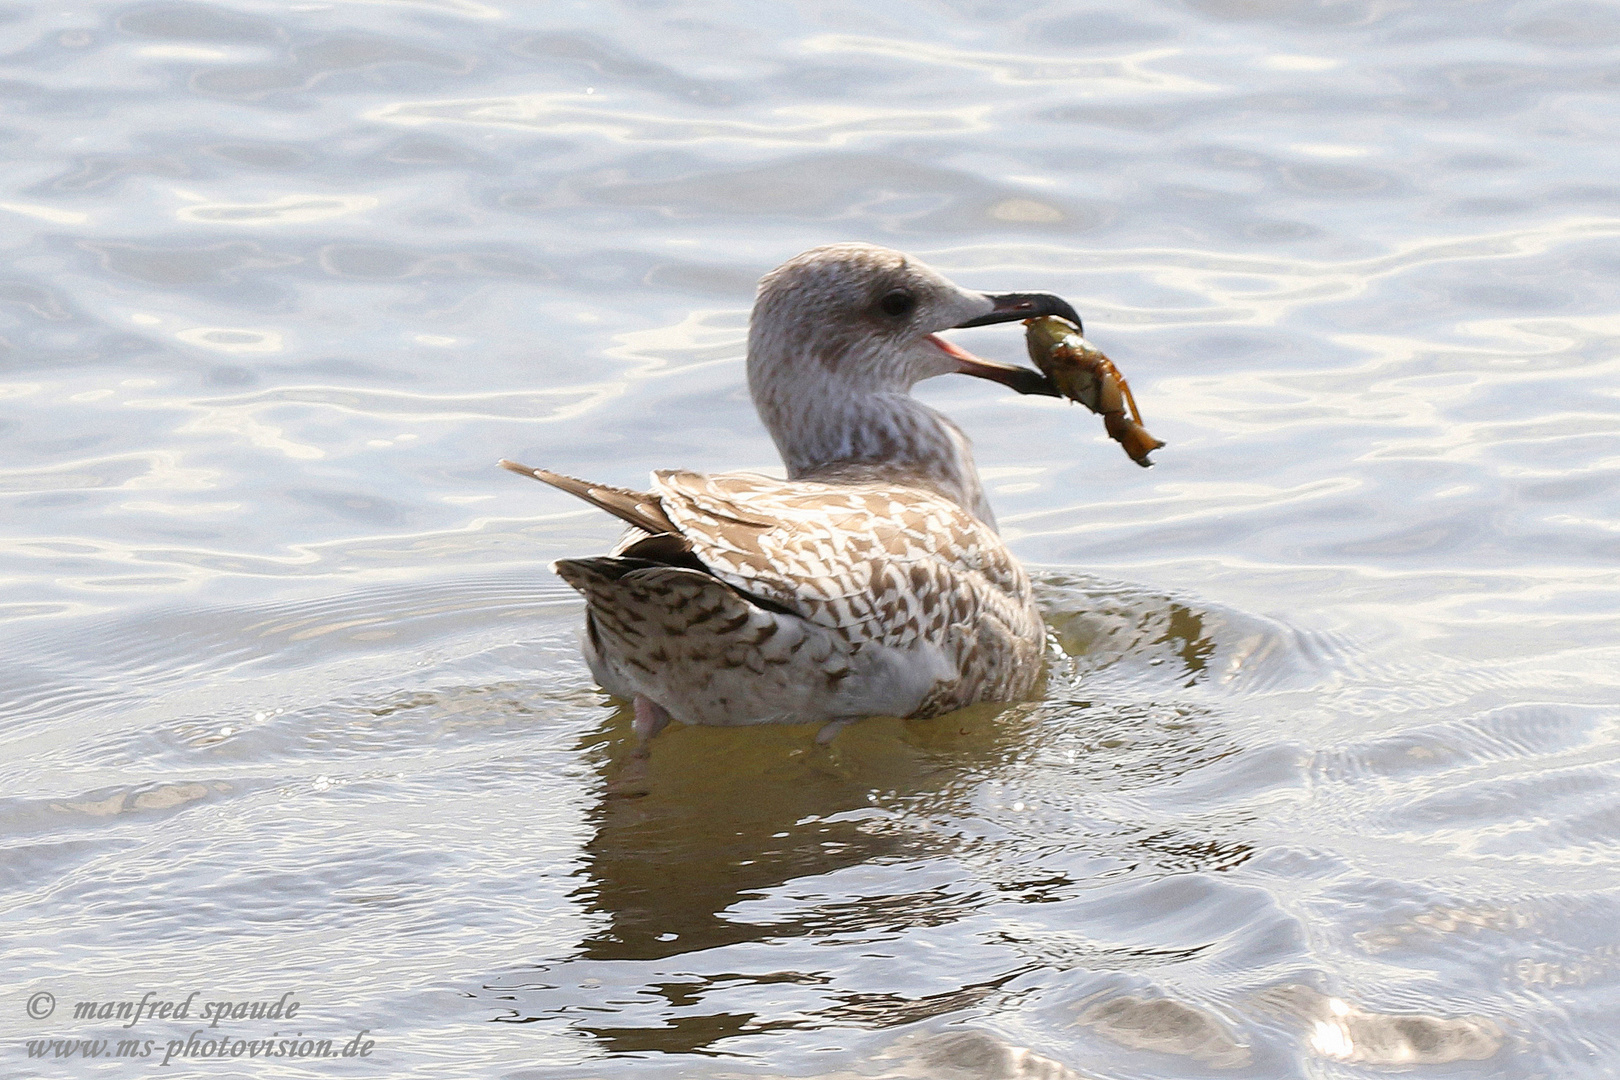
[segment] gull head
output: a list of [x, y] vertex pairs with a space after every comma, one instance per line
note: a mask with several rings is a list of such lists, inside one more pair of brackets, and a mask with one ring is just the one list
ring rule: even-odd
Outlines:
[[977, 475], [967, 437], [947, 418], [912, 397], [910, 390], [920, 380], [956, 372], [992, 379], [1021, 393], [1057, 395], [1052, 382], [1038, 370], [980, 359], [938, 336], [940, 331], [1056, 315], [1080, 322], [1070, 305], [1051, 293], [1027, 292], [987, 294], [960, 288], [934, 269], [898, 251], [865, 244], [840, 244], [806, 251], [766, 275], [761, 281], [750, 323], [747, 364], [750, 393], [760, 417], [780, 451], [790, 479], [880, 479], [926, 487], [956, 502], [993, 528], [994, 519]]
[[1055, 314], [1080, 322], [1070, 305], [1050, 293], [980, 293], [961, 288], [929, 266], [901, 252], [869, 244], [847, 243], [811, 249], [791, 259], [762, 278], [751, 318], [748, 349], [748, 378], [757, 404], [786, 404], [785, 397], [906, 392], [918, 381], [943, 374], [963, 373], [996, 380], [1022, 393], [1054, 393], [1044, 375], [1031, 369], [982, 360], [937, 336], [940, 331]]

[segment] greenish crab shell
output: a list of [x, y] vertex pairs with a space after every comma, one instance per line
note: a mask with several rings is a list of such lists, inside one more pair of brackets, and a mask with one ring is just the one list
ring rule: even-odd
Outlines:
[[[1082, 337], [1074, 325], [1061, 317], [1045, 316], [1026, 321], [1026, 345], [1032, 361], [1050, 380], [1062, 395], [1085, 405], [1093, 412], [1105, 413], [1123, 408], [1117, 394], [1105, 395], [1101, 375], [1106, 357]], [[1110, 395], [1114, 400], [1104, 401]]]
[[[1166, 445], [1149, 434], [1143, 426], [1123, 377], [1103, 353], [1086, 341], [1074, 324], [1058, 316], [1042, 316], [1026, 321], [1026, 344], [1032, 361], [1047, 377], [1060, 394], [1103, 416], [1107, 433], [1120, 444], [1133, 461], [1144, 467], [1151, 466], [1149, 452]], [[1131, 415], [1125, 415], [1128, 403]]]

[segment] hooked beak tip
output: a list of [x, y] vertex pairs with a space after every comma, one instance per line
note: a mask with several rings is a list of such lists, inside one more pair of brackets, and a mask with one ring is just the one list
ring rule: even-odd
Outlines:
[[1068, 302], [1055, 294], [1046, 292], [1016, 292], [984, 295], [993, 304], [991, 312], [957, 324], [961, 328], [990, 325], [1051, 315], [1059, 316], [1073, 323], [1078, 328], [1082, 327], [1080, 317]]

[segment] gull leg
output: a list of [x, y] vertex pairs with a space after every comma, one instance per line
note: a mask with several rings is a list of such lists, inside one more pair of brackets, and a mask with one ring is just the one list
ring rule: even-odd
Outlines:
[[824, 746], [829, 744], [840, 732], [860, 718], [856, 717], [844, 717], [827, 722], [819, 730], [815, 738], [816, 744]]
[[638, 745], [633, 755], [644, 758], [649, 753], [647, 743], [667, 726], [671, 719], [670, 714], [662, 707], [644, 695], [636, 694], [633, 700], [634, 714], [633, 731], [637, 737]]
[[636, 738], [635, 747], [616, 778], [607, 785], [606, 793], [609, 798], [622, 799], [640, 798], [650, 793], [647, 786], [650, 751], [648, 744], [671, 720], [670, 713], [646, 696], [638, 694], [633, 697], [634, 718], [632, 728]]

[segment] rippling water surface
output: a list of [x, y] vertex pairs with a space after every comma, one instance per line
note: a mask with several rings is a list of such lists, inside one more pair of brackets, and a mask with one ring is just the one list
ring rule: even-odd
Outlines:
[[[1620, 1072], [1620, 703], [1620, 320], [1616, 319], [1620, 18], [1613, 4], [1250, 0], [1073, 4], [238, 2], [86, 2], [4, 8], [0, 300], [0, 818], [4, 1075], [125, 1075], [158, 1062], [30, 1061], [26, 1039], [119, 1037], [118, 1021], [73, 1020], [75, 1001], [298, 998], [297, 1021], [230, 1019], [212, 1034], [376, 1039], [367, 1059], [171, 1062], [178, 1074], [263, 1076], [1171, 1078], [1200, 1077], [1610, 1077]], [[923, 388], [972, 434], [1007, 538], [1037, 575], [1056, 646], [1041, 700], [912, 724], [874, 719], [817, 748], [810, 729], [671, 729], [625, 798], [629, 717], [594, 686], [573, 641], [581, 606], [545, 566], [611, 543], [615, 522], [492, 466], [502, 455], [631, 486], [652, 467], [764, 468], [776, 460], [743, 389], [742, 340], [754, 280], [796, 250], [849, 238], [906, 248], [974, 288], [1060, 291], [1129, 376], [1163, 450], [1151, 473], [1134, 468], [1083, 411], [961, 379]], [[1016, 359], [1019, 335], [1005, 326], [956, 335], [980, 353]], [[158, 1045], [206, 1024], [148, 1019], [132, 1029]]]

